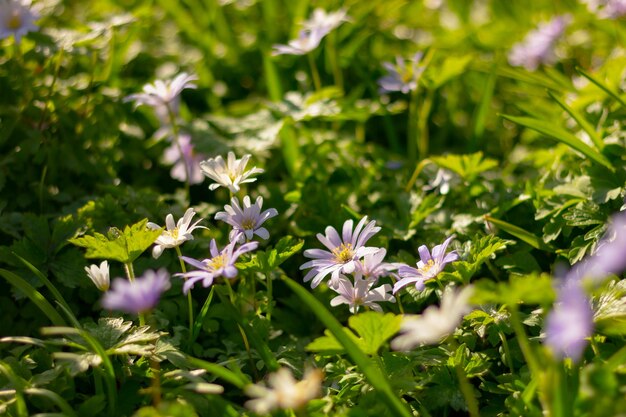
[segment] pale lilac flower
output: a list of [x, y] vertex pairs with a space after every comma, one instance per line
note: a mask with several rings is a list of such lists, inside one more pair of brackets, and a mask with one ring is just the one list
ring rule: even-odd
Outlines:
[[329, 33], [345, 22], [349, 21], [346, 10], [342, 8], [334, 12], [328, 13], [324, 10], [320, 8], [316, 8], [309, 19], [302, 24], [303, 28], [312, 31], [318, 29], [325, 35]]
[[99, 266], [94, 264], [89, 267], [85, 267], [85, 272], [86, 270], [88, 276], [99, 290], [104, 292], [108, 290], [110, 283], [109, 266], [107, 261], [105, 260]]
[[[164, 162], [170, 164], [174, 164], [170, 172], [171, 177], [180, 181], [184, 182], [188, 180], [189, 184], [199, 184], [204, 180], [204, 176], [199, 164], [203, 161], [204, 156], [196, 153], [189, 134], [180, 134], [178, 138], [178, 144], [175, 142], [165, 150], [163, 157]], [[182, 158], [181, 156], [182, 149]]]
[[[192, 224], [192, 219], [196, 214], [193, 208], [188, 208], [183, 217], [179, 219], [176, 224], [171, 213], [166, 216], [166, 230], [156, 239], [152, 254], [155, 259], [161, 256], [163, 249], [174, 248], [189, 240], [193, 240], [192, 232], [197, 229], [207, 229], [206, 227], [197, 225], [204, 219], [198, 220]], [[162, 228], [162, 227], [152, 222], [148, 222], [147, 227], [154, 230]]]
[[452, 333], [461, 322], [463, 317], [471, 310], [469, 300], [473, 291], [473, 287], [469, 286], [459, 290], [454, 289], [451, 285], [444, 290], [439, 307], [431, 306], [425, 309], [421, 315], [413, 316], [409, 315], [404, 317], [401, 327], [401, 334], [391, 341], [391, 345], [392, 349], [405, 351], [413, 348], [418, 345], [435, 344], [445, 337]]
[[0, 2], [0, 39], [5, 39], [13, 35], [16, 43], [20, 42], [22, 37], [29, 32], [36, 31], [38, 26], [33, 23], [40, 17], [30, 8], [30, 1], [24, 0], [5, 0]]
[[522, 66], [531, 71], [536, 70], [540, 64], [549, 65], [555, 63], [557, 59], [554, 51], [554, 47], [559, 38], [562, 36], [570, 20], [568, 15], [556, 17], [549, 21], [542, 23], [534, 30], [528, 33], [524, 40], [514, 45], [509, 53], [508, 60], [512, 66]]
[[599, 18], [613, 19], [617, 19], [626, 15], [626, 0], [583, 0], [581, 1], [587, 5], [588, 10], [596, 14]]
[[396, 300], [389, 292], [392, 290], [391, 285], [387, 284], [374, 288], [376, 281], [369, 279], [363, 279], [362, 275], [358, 273], [354, 275], [354, 285], [348, 277], [340, 275], [337, 288], [333, 290], [339, 294], [330, 301], [330, 305], [334, 307], [343, 304], [348, 304], [351, 313], [356, 314], [361, 306], [368, 307], [375, 311], [382, 311], [382, 308], [376, 303], [383, 302], [395, 302]]
[[304, 251], [304, 256], [313, 259], [300, 266], [300, 270], [310, 268], [312, 269], [304, 276], [304, 283], [312, 280], [311, 287], [315, 289], [327, 275], [331, 274], [330, 286], [337, 287], [340, 273], [349, 274], [353, 273], [357, 267], [359, 259], [370, 253], [376, 252], [379, 248], [371, 247], [365, 247], [364, 244], [375, 234], [380, 231], [380, 227], [376, 227], [376, 222], [372, 221], [365, 225], [368, 217], [364, 217], [353, 230], [353, 220], [344, 221], [341, 238], [334, 227], [328, 226], [325, 231], [325, 236], [319, 233], [316, 238], [329, 250], [309, 249]]
[[449, 193], [452, 182], [455, 178], [454, 173], [443, 168], [439, 168], [436, 173], [435, 178], [429, 181], [428, 185], [424, 186], [423, 189], [426, 190], [438, 189], [441, 195], [445, 195]]
[[455, 250], [446, 254], [447, 247], [454, 236], [450, 236], [441, 244], [434, 247], [431, 254], [427, 247], [423, 245], [418, 248], [420, 260], [417, 264], [417, 268], [410, 267], [407, 265], [403, 265], [398, 268], [398, 275], [402, 278], [395, 283], [393, 291], [395, 293], [403, 287], [414, 282], [417, 290], [423, 290], [425, 281], [435, 278], [440, 273], [441, 273], [447, 264], [458, 260], [458, 255]]
[[418, 52], [406, 63], [404, 57], [396, 56], [396, 63], [384, 62], [383, 65], [387, 71], [387, 75], [378, 80], [381, 94], [399, 91], [405, 94], [416, 89], [420, 78], [425, 68], [419, 64], [424, 54]]
[[607, 276], [614, 274], [618, 274], [626, 268], [626, 212], [622, 212], [612, 217], [610, 226], [605, 236], [601, 239], [593, 256], [589, 256], [574, 266], [568, 275], [573, 280], [580, 280], [587, 278], [594, 280], [598, 284], [602, 283]]
[[278, 215], [277, 209], [272, 208], [261, 212], [263, 203], [263, 199], [260, 195], [252, 205], [249, 195], [243, 198], [243, 206], [240, 206], [239, 201], [237, 197], [233, 197], [231, 201], [231, 205], [224, 205], [225, 211], [219, 212], [215, 215], [215, 219], [223, 221], [234, 227], [229, 236], [231, 241], [237, 239], [239, 243], [252, 240], [254, 235], [266, 240], [270, 237], [267, 229], [262, 226], [265, 221]]
[[261, 383], [250, 385], [245, 388], [245, 393], [254, 399], [250, 400], [245, 403], [246, 407], [259, 414], [268, 414], [277, 409], [285, 409], [297, 410], [301, 408], [311, 400], [318, 397], [321, 393], [321, 383], [323, 379], [323, 373], [317, 369], [310, 369], [306, 371], [301, 381], [297, 381], [293, 376], [290, 370], [286, 368], [281, 368], [276, 372], [269, 375], [267, 384]]
[[580, 359], [587, 344], [587, 339], [593, 334], [593, 314], [589, 300], [581, 286], [579, 281], [571, 277], [566, 277], [565, 285], [558, 290], [558, 297], [553, 309], [546, 318], [546, 336], [545, 343], [559, 360], [567, 356], [576, 362]]
[[104, 294], [101, 303], [104, 308], [110, 310], [116, 310], [128, 313], [143, 313], [155, 307], [163, 293], [170, 288], [169, 273], [163, 268], [157, 271], [147, 270], [143, 276], [137, 278], [133, 281], [129, 281], [121, 278], [117, 278], [113, 281], [111, 290]]
[[251, 176], [262, 173], [265, 170], [255, 167], [246, 171], [246, 166], [251, 156], [249, 153], [245, 155], [240, 159], [236, 159], [234, 152], [228, 152], [227, 162], [224, 160], [221, 155], [201, 162], [200, 166], [205, 176], [216, 182], [209, 186], [209, 190], [214, 190], [221, 186], [228, 188], [233, 193], [239, 192], [240, 188], [240, 184], [253, 182], [257, 180]]
[[123, 101], [135, 101], [135, 107], [142, 105], [147, 105], [153, 107], [160, 120], [167, 123], [171, 122], [170, 112], [174, 115], [178, 114], [179, 97], [182, 90], [197, 87], [192, 82], [197, 80], [197, 77], [183, 72], [171, 80], [165, 81], [161, 80], [157, 80], [152, 84], [147, 84], [143, 86], [143, 92], [127, 96]]
[[301, 30], [297, 39], [290, 40], [287, 45], [281, 44], [276, 44], [272, 46], [273, 49], [272, 54], [273, 56], [280, 55], [304, 55], [312, 51], [318, 47], [321, 41], [326, 34], [322, 29], [317, 28], [312, 30]]
[[387, 252], [383, 247], [374, 252], [366, 254], [358, 264], [358, 271], [362, 274], [365, 279], [376, 280], [381, 277], [389, 275], [401, 265], [399, 264], [383, 262], [383, 260]]
[[249, 242], [235, 249], [236, 241], [232, 241], [219, 252], [215, 239], [211, 239], [210, 250], [211, 257], [200, 261], [183, 256], [181, 259], [190, 265], [199, 269], [197, 270], [176, 274], [176, 276], [184, 277], [186, 281], [183, 286], [183, 292], [186, 294], [194, 285], [198, 281], [202, 281], [202, 284], [205, 288], [210, 286], [216, 278], [223, 276], [230, 279], [237, 276], [237, 269], [235, 266], [236, 259], [244, 253], [254, 250], [258, 247], [258, 242]]

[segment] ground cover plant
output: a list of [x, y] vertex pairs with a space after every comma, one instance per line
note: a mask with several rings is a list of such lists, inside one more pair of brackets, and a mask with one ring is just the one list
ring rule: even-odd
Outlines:
[[258, 0], [97, 0], [92, 2], [0, 0], [0, 312], [0, 416], [83, 416], [619, 416], [626, 410], [626, 213], [626, 131], [622, 122], [626, 113], [626, 3], [622, 0], [501, 1], [493, 0], [356, 1]]

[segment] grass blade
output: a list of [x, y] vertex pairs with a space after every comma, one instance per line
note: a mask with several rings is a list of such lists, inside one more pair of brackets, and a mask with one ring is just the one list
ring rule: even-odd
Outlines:
[[65, 299], [51, 281], [37, 268], [25, 259], [14, 252], [13, 251], [13, 255], [17, 257], [21, 262], [39, 278], [52, 294], [57, 302], [59, 303], [66, 315], [67, 315], [73, 326], [80, 328], [81, 327], [75, 315], [74, 315]]
[[607, 168], [612, 172], [615, 172], [615, 169], [607, 158], [594, 149], [587, 145], [571, 133], [563, 129], [556, 127], [551, 123], [545, 121], [527, 117], [521, 117], [505, 115], [500, 115], [505, 119], [543, 134], [569, 146], [583, 154], [593, 161]]
[[574, 109], [569, 106], [562, 100], [555, 95], [552, 91], [548, 91], [548, 95], [559, 104], [560, 107], [568, 113], [589, 136], [595, 145], [600, 151], [604, 148], [604, 144], [601, 138], [590, 123], [578, 112]]
[[192, 335], [190, 341], [190, 345], [193, 345], [198, 336], [205, 318], [207, 314], [213, 298], [214, 294], [214, 286], [212, 286], [209, 294], [202, 308], [193, 325], [192, 331]]
[[190, 356], [185, 356], [185, 361], [191, 366], [204, 369], [210, 373], [230, 383], [240, 389], [244, 388], [251, 383], [251, 382], [244, 377], [220, 365], [212, 363]]
[[13, 385], [15, 391], [16, 409], [17, 417], [28, 417], [29, 413], [23, 395], [23, 384], [19, 377], [14, 373], [12, 369], [7, 363], [0, 361], [0, 374], [4, 375]]
[[610, 88], [596, 78], [585, 71], [579, 67], [576, 67], [576, 71], [581, 75], [586, 78], [618, 102], [621, 106], [626, 107], [626, 102], [615, 92]]
[[50, 401], [58, 406], [61, 410], [63, 414], [68, 417], [77, 417], [77, 415], [69, 404], [60, 396], [56, 393], [52, 391], [46, 389], [38, 388], [28, 388], [24, 390], [25, 394], [47, 398]]
[[409, 417], [412, 415], [408, 409], [394, 393], [392, 388], [386, 376], [381, 370], [350, 338], [344, 331], [343, 327], [331, 313], [308, 291], [303, 287], [294, 281], [284, 276], [282, 278], [286, 283], [307, 306], [315, 313], [318, 318], [328, 329], [344, 348], [353, 361], [360, 369], [366, 377], [368, 381], [380, 394], [394, 416]]
[[62, 317], [39, 291], [38, 291], [22, 278], [8, 270], [0, 269], [0, 274], [12, 285], [24, 293], [30, 300], [34, 302], [37, 306], [50, 320], [55, 326], [63, 326], [66, 324], [64, 319]]
[[49, 327], [40, 329], [43, 335], [58, 335], [69, 334], [81, 336], [89, 346], [92, 352], [96, 353], [101, 358], [104, 371], [103, 373], [108, 395], [107, 402], [109, 410], [109, 415], [113, 417], [116, 416], [117, 398], [117, 394], [115, 370], [111, 361], [101, 343], [88, 332], [84, 330], [71, 327]]
[[492, 223], [511, 235], [523, 241], [533, 247], [537, 249], [546, 251], [550, 252], [554, 252], [556, 250], [553, 247], [545, 243], [542, 239], [519, 227], [505, 221], [491, 217], [492, 216], [485, 215], [484, 218], [487, 222]]

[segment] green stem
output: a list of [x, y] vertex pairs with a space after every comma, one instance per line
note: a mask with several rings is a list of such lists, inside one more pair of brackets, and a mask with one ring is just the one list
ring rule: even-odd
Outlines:
[[[135, 275], [133, 266], [132, 262], [126, 262], [128, 263], [124, 263], [125, 270], [127, 277], [130, 282], [134, 282], [135, 280]], [[139, 322], [140, 326], [145, 326], [145, 320], [144, 313], [140, 312], [141, 313], [138, 313]]]
[[529, 367], [533, 378], [539, 377], [540, 369], [538, 362], [533, 352], [520, 318], [517, 305], [509, 305], [511, 324], [516, 335], [523, 355]]
[[181, 159], [184, 165], [185, 171], [185, 186], [186, 202], [190, 205], [190, 171], [187, 159], [185, 157], [179, 136], [180, 132], [178, 124], [176, 120], [176, 116], [173, 111], [170, 105], [168, 103], [166, 106], [171, 124], [172, 130], [173, 139], [179, 151]]
[[404, 191], [408, 193], [413, 187], [419, 175], [426, 165], [427, 165], [432, 162], [431, 160], [427, 159], [422, 159], [419, 164], [417, 164], [415, 169], [410, 179], [405, 187]]
[[479, 405], [475, 395], [473, 387], [469, 380], [461, 363], [456, 361], [456, 352], [460, 347], [453, 337], [448, 337], [448, 344], [452, 351], [455, 352], [454, 359], [454, 367], [458, 380], [460, 389], [467, 405], [469, 414], [472, 417], [479, 417]]
[[419, 88], [415, 88], [412, 92], [410, 97], [408, 118], [407, 125], [407, 151], [410, 163], [417, 161], [417, 156], [416, 139], [418, 132], [417, 126], [418, 110], [418, 92]]
[[339, 65], [339, 54], [337, 46], [337, 34], [334, 30], [329, 36], [328, 41], [326, 45], [328, 49], [328, 55], [332, 68], [334, 81], [336, 86], [343, 92], [344, 87], [343, 84], [343, 79], [341, 69]]
[[[192, 296], [191, 291], [188, 291], [187, 294], [188, 309], [189, 329], [189, 338], [190, 348], [192, 342], [193, 336], [193, 332], [194, 318], [193, 311]], [[180, 264], [182, 274], [187, 273], [185, 264], [182, 258], [182, 254], [179, 246], [175, 247]], [[186, 276], [184, 280], [187, 280]]]
[[510, 350], [506, 336], [502, 331], [499, 331], [498, 334], [503, 346], [504, 353], [507, 365], [509, 368], [512, 375], [514, 372], [514, 368], [511, 355]]
[[319, 73], [313, 57], [312, 52], [311, 52], [307, 54], [307, 55], [310, 68], [314, 85], [316, 91], [320, 91], [321, 89], [321, 82]]
[[455, 364], [455, 369], [459, 383], [461, 391], [464, 397], [469, 413], [470, 417], [480, 417], [478, 402], [475, 395], [473, 388], [469, 381], [465, 372], [461, 364]]
[[268, 323], [271, 323], [272, 308], [273, 292], [273, 285], [272, 280], [271, 273], [267, 273], [266, 276], [267, 296], [268, 300], [267, 304], [266, 317], [268, 321]]
[[423, 159], [427, 157], [429, 152], [429, 139], [428, 120], [431, 110], [433, 102], [433, 90], [428, 90], [427, 94], [418, 113], [419, 113], [417, 123], [417, 136], [416, 140], [417, 144], [419, 157]]

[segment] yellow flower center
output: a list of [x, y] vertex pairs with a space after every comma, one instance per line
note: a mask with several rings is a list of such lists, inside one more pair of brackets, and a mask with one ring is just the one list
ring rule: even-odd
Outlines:
[[6, 22], [6, 24], [7, 28], [11, 30], [15, 30], [19, 29], [22, 25], [22, 20], [20, 15], [18, 12], [14, 12], [9, 18]]
[[426, 273], [434, 266], [435, 266], [435, 262], [431, 259], [419, 269], [423, 272]]
[[177, 227], [170, 231], [166, 231], [164, 232], [173, 238], [173, 239], [177, 239], [178, 237], [179, 231], [178, 227]]
[[352, 243], [342, 243], [341, 245], [335, 248], [332, 252], [335, 257], [335, 260], [340, 263], [346, 263], [350, 261], [354, 258], [354, 252], [352, 249]]
[[208, 267], [214, 269], [212, 270], [217, 270], [225, 267], [226, 265], [226, 260], [224, 255], [218, 255], [208, 261]]
[[254, 229], [254, 228], [256, 224], [255, 220], [251, 218], [245, 218], [242, 222], [241, 224], [244, 229], [249, 230]]
[[401, 73], [401, 78], [404, 83], [409, 83], [413, 78], [413, 71], [407, 69]]

